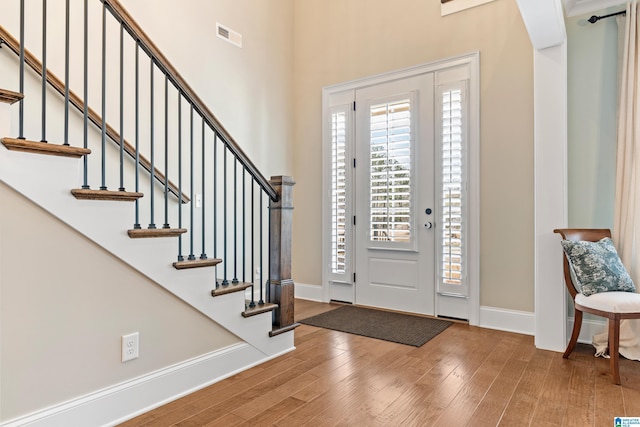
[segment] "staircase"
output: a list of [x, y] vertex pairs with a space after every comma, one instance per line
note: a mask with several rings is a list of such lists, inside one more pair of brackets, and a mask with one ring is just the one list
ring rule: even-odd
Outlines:
[[[0, 180], [241, 339], [249, 349], [244, 368], [293, 350], [293, 282], [290, 277], [292, 188], [295, 183], [289, 176], [277, 176], [267, 180], [205, 105], [117, 0], [90, 0], [84, 4], [67, 1], [66, 40], [61, 51], [55, 49], [59, 43], [47, 42], [46, 13], [42, 25], [41, 59], [28, 52], [24, 29], [32, 24], [21, 0], [21, 35], [18, 39], [0, 26], [0, 45], [15, 54], [15, 71], [18, 76], [18, 87], [0, 88], [0, 149]], [[47, 65], [47, 56], [66, 57], [62, 80]], [[80, 79], [69, 76], [70, 63], [83, 64], [84, 76]], [[84, 33], [84, 42], [70, 49], [69, 34]], [[102, 22], [89, 22], [92, 8], [99, 8]], [[75, 16], [84, 16], [82, 26], [68, 18], [71, 7]], [[113, 411], [111, 420], [128, 416], [128, 412]], [[100, 67], [94, 66], [95, 52], [101, 52]], [[112, 51], [116, 48], [119, 58], [114, 60]], [[89, 105], [100, 105], [99, 113]], [[229, 374], [239, 368], [230, 366]]]

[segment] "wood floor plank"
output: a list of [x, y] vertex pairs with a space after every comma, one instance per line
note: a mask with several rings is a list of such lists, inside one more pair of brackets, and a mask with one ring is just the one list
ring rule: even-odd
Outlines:
[[[625, 416], [630, 417], [640, 417], [640, 370], [636, 369], [637, 365], [640, 364], [640, 361], [628, 360], [621, 357], [620, 364], [620, 372], [622, 384], [623, 403], [624, 403]], [[629, 384], [635, 384], [635, 387], [630, 387]]]
[[[616, 385], [611, 382], [609, 359], [600, 358], [596, 358], [595, 363], [595, 403], [595, 426], [613, 425], [614, 417], [620, 416], [624, 416], [624, 405], [622, 389], [623, 387]], [[630, 384], [626, 383], [627, 388]]]
[[538, 400], [541, 394], [545, 379], [550, 365], [552, 355], [558, 354], [544, 351], [536, 351], [519, 379], [518, 384], [500, 420], [498, 425], [504, 426], [521, 425], [523, 419], [530, 420], [533, 415]]
[[263, 412], [247, 420], [240, 425], [247, 426], [272, 426], [281, 418], [290, 413], [304, 404], [304, 402], [292, 397], [288, 397], [272, 407], [268, 412]]
[[[640, 412], [640, 362], [620, 360], [621, 386], [612, 385], [608, 360], [593, 357], [593, 346], [579, 344], [567, 361], [560, 353], [536, 349], [533, 337], [455, 324], [419, 348], [303, 325], [296, 330], [294, 351], [233, 376], [122, 424], [127, 427], [154, 426], [217, 426], [256, 425], [288, 427], [311, 426], [489, 426], [612, 426], [613, 416], [638, 416]], [[295, 306], [308, 315], [334, 309], [335, 305], [307, 302]]]
[[514, 350], [509, 359], [496, 378], [483, 398], [476, 407], [471, 417], [477, 425], [493, 426], [497, 425], [515, 390], [530, 360], [535, 352], [535, 349], [529, 339], [531, 337], [519, 336], [514, 345]]
[[454, 425], [456, 424], [465, 425], [469, 423], [476, 409], [495, 381], [515, 350], [515, 345], [518, 341], [517, 336], [508, 336], [497, 342], [493, 350], [487, 357], [483, 364], [479, 367], [472, 378], [465, 382], [461, 390], [452, 400], [437, 420], [436, 423], [440, 425]]
[[553, 354], [544, 382], [541, 393], [536, 404], [534, 412], [531, 419], [532, 425], [557, 425], [563, 421], [566, 410], [569, 396], [567, 392], [567, 386], [570, 381], [573, 362]]
[[567, 389], [568, 397], [566, 404], [562, 425], [569, 427], [594, 426], [595, 393], [594, 389], [595, 385], [595, 359], [593, 356], [593, 347], [582, 344], [578, 344], [568, 361], [571, 367], [571, 375]]
[[[288, 399], [292, 399], [298, 404], [295, 406], [300, 406], [304, 401], [290, 397], [294, 393], [304, 388], [319, 378], [306, 372], [293, 378], [279, 387], [271, 390], [268, 392], [237, 408], [230, 412], [247, 420], [259, 418], [267, 418], [268, 413], [275, 407]], [[273, 420], [281, 418], [285, 413]]]
[[454, 342], [447, 343], [447, 346], [451, 346], [453, 351], [448, 359], [457, 363], [454, 369], [442, 378], [432, 376], [435, 371], [431, 371], [424, 377], [433, 382], [432, 391], [422, 403], [419, 410], [411, 412], [403, 422], [408, 423], [415, 423], [424, 422], [428, 425], [435, 425], [440, 417], [455, 398], [464, 388], [467, 383], [476, 373], [479, 368], [493, 350], [495, 343], [487, 339], [486, 332], [465, 326], [452, 325], [465, 332], [460, 338], [464, 345], [450, 345]]

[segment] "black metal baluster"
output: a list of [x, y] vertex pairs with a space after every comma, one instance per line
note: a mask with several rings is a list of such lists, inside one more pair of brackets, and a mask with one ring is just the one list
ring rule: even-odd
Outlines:
[[254, 200], [255, 185], [255, 180], [252, 179], [251, 184], [251, 272], [250, 270], [251, 278], [251, 301], [248, 307], [252, 308], [256, 306], [255, 299], [255, 243], [254, 227], [255, 223], [254, 218], [255, 207]]
[[42, 102], [42, 108], [41, 112], [42, 116], [42, 133], [41, 142], [47, 142], [46, 137], [46, 101], [47, 79], [47, 42], [46, 44], [47, 36], [47, 0], [43, 0], [42, 39]]
[[[218, 135], [214, 130], [213, 153], [213, 257], [217, 258], [217, 211], [217, 177], [218, 173], [217, 160], [217, 155]], [[218, 289], [219, 284], [216, 275], [215, 285]], [[217, 266], [216, 271], [217, 273]]]
[[[271, 274], [271, 263], [269, 258], [267, 261], [267, 272], [266, 291], [265, 289], [266, 297], [266, 302], [272, 302], [271, 297], [271, 288], [270, 284]], [[268, 199], [268, 212], [267, 219], [268, 223], [267, 229], [268, 227], [268, 240], [267, 244], [268, 252], [270, 252], [272, 246], [271, 245], [271, 205], [272, 201], [270, 197]]]
[[154, 147], [155, 141], [155, 97], [154, 74], [154, 60], [150, 56], [150, 223], [147, 229], [156, 229], [155, 218], [154, 219], [155, 203], [154, 184], [155, 178], [155, 151]]
[[125, 191], [124, 180], [124, 104], [124, 28], [122, 24], [120, 26], [120, 76], [120, 118], [119, 116], [120, 124], [120, 136], [119, 159], [120, 163], [119, 170], [120, 182], [119, 191]]
[[190, 116], [190, 201], [190, 253], [187, 260], [195, 260], [194, 249], [194, 205], [195, 201], [194, 196], [194, 140], [193, 117], [194, 109], [191, 103]]
[[165, 103], [164, 108], [164, 132], [165, 136], [164, 153], [164, 169], [165, 173], [164, 188], [164, 211], [165, 221], [163, 225], [163, 229], [169, 229], [170, 227], [168, 216], [168, 185], [169, 181], [168, 162], [168, 150], [169, 146], [168, 135], [168, 75], [165, 74], [164, 99]]
[[202, 118], [202, 125], [201, 129], [202, 137], [202, 151], [201, 155], [202, 161], [202, 167], [201, 171], [202, 177], [201, 199], [202, 219], [202, 228], [201, 232], [202, 240], [202, 251], [200, 259], [207, 259], [205, 248], [205, 241], [206, 229], [205, 225], [206, 217], [205, 213], [206, 197], [206, 178], [206, 172], [205, 141], [205, 121], [203, 116]]
[[233, 285], [239, 283], [237, 273], [237, 262], [238, 256], [237, 233], [237, 162], [237, 158], [234, 158], [234, 181], [233, 179], [234, 187], [233, 211], [234, 213], [233, 222], [234, 244], [234, 276], [232, 281]]
[[263, 305], [264, 304], [263, 293], [263, 273], [264, 269], [263, 262], [263, 213], [262, 215], [263, 207], [263, 191], [260, 191], [259, 206], [259, 259], [260, 271], [259, 290], [260, 298], [258, 304]]
[[227, 150], [225, 144], [225, 149], [223, 155], [223, 216], [223, 260], [224, 258], [223, 267], [223, 280], [222, 285], [225, 286], [229, 285], [227, 278], [227, 267], [228, 263], [227, 254]]
[[101, 183], [100, 190], [107, 190], [106, 181], [106, 5], [103, 1], [102, 26], [102, 93], [101, 105], [102, 109], [101, 136]]
[[[24, 94], [25, 61], [25, 47], [24, 49], [25, 41], [25, 0], [20, 0], [20, 24], [19, 35], [20, 39], [19, 68], [19, 90], [21, 94]], [[25, 139], [24, 134], [24, 98], [19, 99], [19, 124], [18, 139]], [[84, 156], [86, 160], [86, 156]]]
[[[88, 61], [88, 0], [84, 0], [84, 10], [83, 49], [84, 60], [83, 69], [83, 76], [84, 80], [83, 85], [84, 94], [83, 117], [83, 146], [86, 150], [88, 147]], [[83, 156], [83, 182], [82, 189], [89, 189], [88, 180], [88, 156]]]
[[242, 176], [242, 282], [246, 283], [246, 184], [246, 169], [247, 168], [243, 167]]
[[[182, 204], [183, 206], [182, 191], [182, 95], [178, 90], [178, 186], [179, 190], [178, 217], [178, 228], [182, 229]], [[179, 234], [178, 239], [178, 254], [177, 261], [184, 261], [184, 257], [182, 253], [182, 234]]]
[[[135, 191], [139, 193], [139, 182], [140, 160], [140, 150], [139, 145], [140, 141], [139, 134], [139, 53], [140, 49], [138, 44], [136, 41], [135, 50], [135, 164]], [[141, 229], [141, 226], [139, 222], [139, 199], [135, 198], [135, 218], [134, 229]]]
[[70, 48], [70, 7], [69, 0], [66, 0], [65, 5], [65, 99], [64, 103], [65, 107], [64, 126], [64, 141], [62, 145], [69, 146], [69, 80], [70, 56], [69, 52]]

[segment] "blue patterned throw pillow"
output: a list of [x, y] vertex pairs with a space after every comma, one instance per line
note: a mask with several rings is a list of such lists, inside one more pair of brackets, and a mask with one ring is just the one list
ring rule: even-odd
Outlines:
[[595, 242], [561, 240], [563, 249], [575, 274], [576, 284], [583, 295], [588, 296], [596, 293], [612, 291], [620, 291], [635, 292], [635, 286], [619, 257], [611, 239], [607, 237]]

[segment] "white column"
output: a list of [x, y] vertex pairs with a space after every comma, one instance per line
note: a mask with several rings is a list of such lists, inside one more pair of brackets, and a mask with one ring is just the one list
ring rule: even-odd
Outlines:
[[534, 51], [534, 127], [535, 243], [535, 303], [536, 321], [535, 344], [537, 348], [558, 351], [564, 351], [567, 341], [567, 306], [565, 286], [563, 282], [562, 253], [559, 236], [553, 233], [553, 228], [561, 228], [567, 225], [567, 53], [566, 40], [560, 45]]

